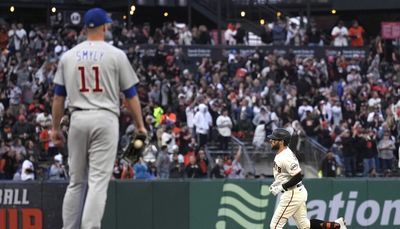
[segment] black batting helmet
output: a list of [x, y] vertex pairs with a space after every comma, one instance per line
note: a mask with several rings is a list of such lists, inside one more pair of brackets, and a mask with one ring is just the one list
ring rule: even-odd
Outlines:
[[290, 132], [283, 128], [278, 128], [274, 130], [273, 130], [272, 134], [268, 135], [267, 138], [271, 140], [283, 140], [285, 144], [286, 145], [290, 144], [291, 136]]

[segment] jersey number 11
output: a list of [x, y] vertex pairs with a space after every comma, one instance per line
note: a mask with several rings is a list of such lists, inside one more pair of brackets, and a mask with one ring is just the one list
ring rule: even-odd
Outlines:
[[[95, 85], [94, 89], [93, 87], [93, 92], [102, 92], [103, 90], [100, 86], [100, 82], [99, 67], [97, 66], [93, 66], [92, 69], [94, 73]], [[80, 92], [89, 92], [89, 87], [88, 89], [86, 85], [85, 72], [85, 67], [83, 66], [79, 66], [78, 69], [80, 71], [81, 79], [81, 85]]]

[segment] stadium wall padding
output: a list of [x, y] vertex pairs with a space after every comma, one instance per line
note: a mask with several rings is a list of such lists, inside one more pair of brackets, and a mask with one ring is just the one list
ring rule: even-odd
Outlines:
[[[181, 181], [177, 180], [139, 181], [111, 181], [108, 192], [108, 197], [102, 225], [103, 229], [126, 229], [130, 228], [153, 229], [237, 229], [241, 228], [267, 229], [273, 213], [277, 200], [268, 190], [272, 180], [189, 180]], [[345, 217], [350, 229], [368, 228], [373, 229], [400, 229], [400, 179], [396, 178], [356, 179], [338, 179], [313, 179], [303, 180], [309, 194], [307, 204], [309, 217], [314, 218], [333, 220], [341, 216]], [[61, 228], [62, 223], [61, 214], [63, 198], [67, 184], [66, 182], [2, 182], [0, 184], [0, 229], [54, 229]], [[285, 228], [295, 228], [294, 223], [291, 219]]]

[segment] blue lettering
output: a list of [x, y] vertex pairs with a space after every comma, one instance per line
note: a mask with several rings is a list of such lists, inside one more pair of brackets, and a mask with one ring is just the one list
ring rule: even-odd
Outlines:
[[96, 62], [101, 61], [105, 53], [104, 52], [100, 52], [91, 50], [81, 50], [83, 51], [79, 51], [76, 53], [76, 57], [78, 62], [83, 61], [92, 61]]
[[77, 60], [78, 62], [81, 61], [81, 56], [79, 51], [77, 52], [76, 53]]
[[82, 59], [87, 60], [88, 58], [88, 51], [87, 50], [83, 50], [82, 53], [82, 57], [83, 55]]

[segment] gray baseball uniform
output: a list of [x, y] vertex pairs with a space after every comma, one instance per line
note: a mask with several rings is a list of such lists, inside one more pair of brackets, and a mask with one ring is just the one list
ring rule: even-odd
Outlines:
[[[125, 54], [120, 50], [102, 41], [85, 41], [65, 53], [61, 58], [55, 78], [54, 83], [65, 87], [70, 111], [72, 112], [68, 139], [68, 145], [70, 173], [70, 183], [64, 198], [63, 213], [64, 229], [89, 229], [99, 228], [104, 211], [107, 194], [108, 183], [110, 179], [117, 150], [119, 123], [118, 119], [120, 106], [119, 93], [132, 87], [137, 83], [138, 79]], [[88, 190], [85, 201], [84, 197], [88, 182]]]

